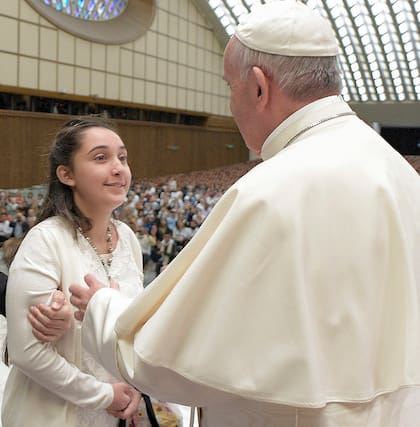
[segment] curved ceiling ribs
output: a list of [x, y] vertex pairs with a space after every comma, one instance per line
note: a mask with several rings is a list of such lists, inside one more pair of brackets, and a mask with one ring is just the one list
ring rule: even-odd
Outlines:
[[[330, 20], [339, 42], [345, 87], [342, 95], [347, 101], [360, 102], [420, 102], [420, 83], [419, 60], [420, 32], [419, 28], [420, 12], [420, 0], [308, 0], [304, 2]], [[212, 10], [226, 33], [225, 41], [232, 35], [241, 15], [247, 13], [254, 3], [265, 3], [271, 0], [194, 0], [204, 4]]]

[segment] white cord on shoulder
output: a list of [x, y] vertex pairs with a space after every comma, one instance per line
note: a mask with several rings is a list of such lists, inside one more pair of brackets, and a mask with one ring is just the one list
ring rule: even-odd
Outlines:
[[193, 427], [194, 426], [195, 416], [195, 412], [196, 408], [192, 406], [190, 409], [190, 422], [189, 427]]

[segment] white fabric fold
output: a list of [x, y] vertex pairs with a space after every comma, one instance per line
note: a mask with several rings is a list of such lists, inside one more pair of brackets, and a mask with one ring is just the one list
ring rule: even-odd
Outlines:
[[[378, 396], [420, 384], [420, 341], [419, 318], [420, 248], [420, 179], [416, 172], [373, 130], [353, 115], [326, 122], [303, 133], [293, 144], [282, 150], [272, 150], [266, 161], [254, 168], [227, 191], [190, 243], [169, 266], [119, 317], [116, 327], [119, 368], [126, 379], [160, 396], [159, 377], [153, 385], [142, 376], [145, 366], [173, 374], [174, 389], [177, 375], [192, 383], [250, 400], [305, 408], [320, 408], [332, 402], [360, 403], [373, 401]], [[323, 118], [341, 111], [336, 102], [327, 102], [323, 107]], [[297, 133], [311, 118], [310, 110], [302, 119], [289, 121]], [[269, 145], [283, 147], [280, 134]], [[96, 316], [89, 305], [88, 316]]]

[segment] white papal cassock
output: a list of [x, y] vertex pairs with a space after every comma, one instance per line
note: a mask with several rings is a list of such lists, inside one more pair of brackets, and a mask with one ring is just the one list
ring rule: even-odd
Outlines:
[[328, 97], [310, 104], [290, 117], [269, 136], [262, 149], [263, 161], [238, 181], [225, 193], [192, 241], [161, 275], [135, 301], [129, 301], [110, 288], [99, 291], [89, 304], [84, 323], [84, 342], [104, 365], [143, 391], [166, 400], [203, 407], [203, 425], [215, 427], [227, 426], [326, 427], [414, 427], [420, 425], [420, 177], [406, 161], [372, 129], [353, 114], [347, 104], [337, 97]]

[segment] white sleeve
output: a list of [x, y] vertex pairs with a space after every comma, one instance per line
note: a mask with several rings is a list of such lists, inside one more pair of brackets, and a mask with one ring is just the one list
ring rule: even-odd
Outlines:
[[[140, 390], [157, 398], [168, 401], [187, 405], [208, 406], [220, 402], [228, 402], [238, 397], [189, 380], [173, 371], [146, 363], [137, 356], [135, 349], [135, 343], [142, 333], [140, 327], [134, 337], [126, 340], [116, 335], [115, 326], [119, 316], [134, 300], [124, 297], [117, 289], [105, 288], [95, 293], [88, 305], [82, 327], [82, 344], [110, 373]], [[137, 303], [142, 296], [136, 297]]]
[[115, 325], [119, 316], [130, 303], [131, 299], [123, 295], [120, 291], [110, 288], [105, 288], [96, 292], [89, 302], [84, 318], [82, 326], [82, 341], [83, 347], [87, 349], [98, 362], [108, 370], [114, 377], [125, 381], [120, 372], [117, 363], [116, 349], [117, 347], [117, 337], [115, 331]]
[[[32, 229], [24, 239], [9, 272], [8, 285], [6, 300], [7, 308], [8, 334], [8, 347], [10, 362], [27, 376], [40, 385], [64, 399], [78, 406], [99, 409], [107, 408], [113, 401], [113, 390], [111, 384], [101, 382], [91, 375], [86, 374], [60, 354], [54, 344], [45, 344], [40, 342], [33, 336], [30, 323], [27, 319], [28, 310], [31, 305], [42, 303], [47, 303], [52, 294], [59, 286], [62, 270], [57, 248], [59, 244], [53, 233], [46, 233], [44, 229]], [[67, 334], [74, 333], [74, 323], [72, 328]]]

